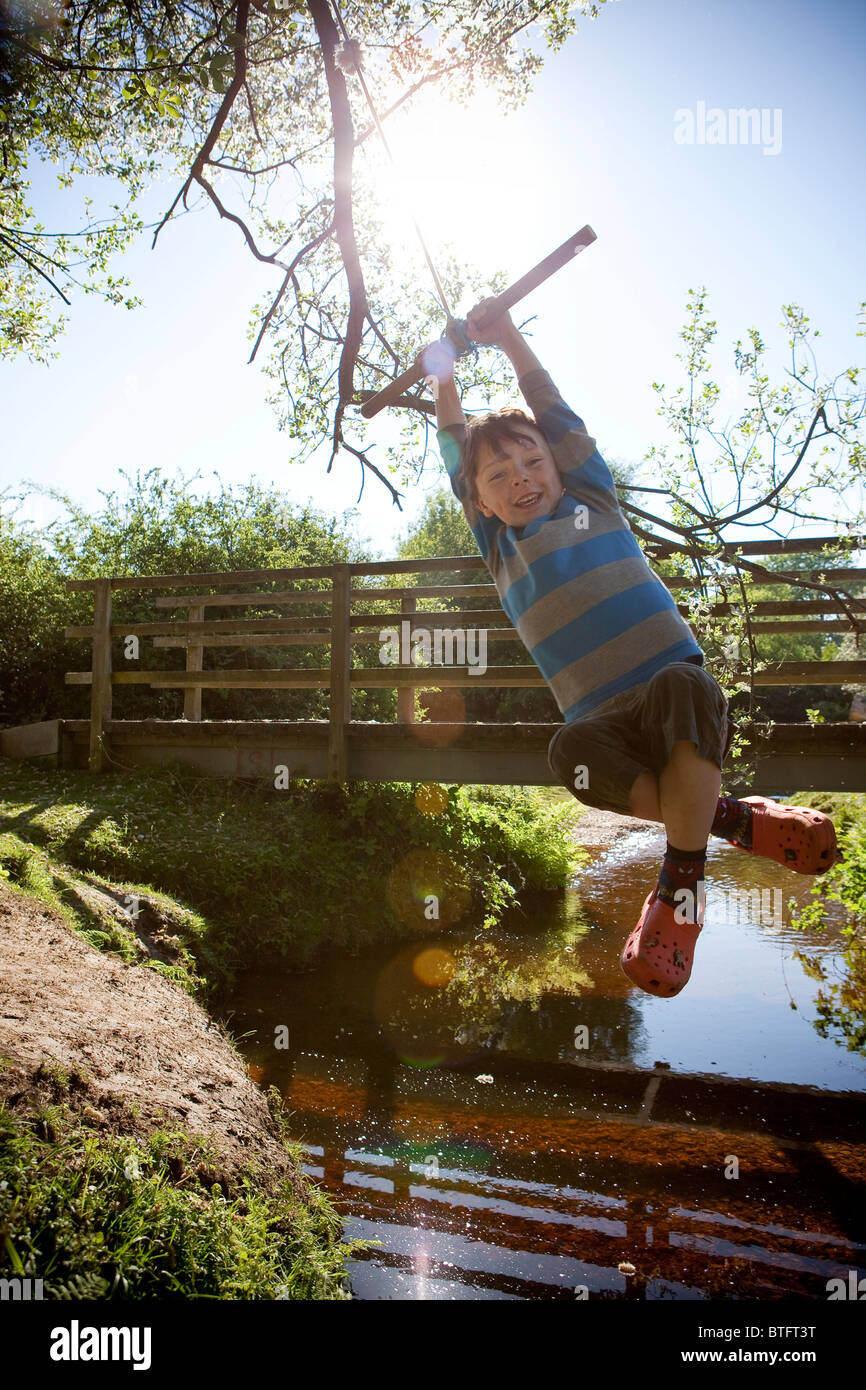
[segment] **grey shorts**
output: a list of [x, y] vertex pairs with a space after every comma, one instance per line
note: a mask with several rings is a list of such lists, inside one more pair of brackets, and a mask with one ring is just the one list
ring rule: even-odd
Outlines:
[[715, 680], [698, 664], [677, 661], [661, 669], [649, 681], [625, 691], [584, 716], [562, 726], [549, 743], [548, 763], [558, 778], [579, 801], [596, 808], [631, 814], [629, 793], [638, 776], [645, 771], [660, 773], [670, 760], [674, 742], [685, 739], [694, 743], [699, 756], [722, 767], [730, 746], [733, 732], [727, 717], [727, 701]]

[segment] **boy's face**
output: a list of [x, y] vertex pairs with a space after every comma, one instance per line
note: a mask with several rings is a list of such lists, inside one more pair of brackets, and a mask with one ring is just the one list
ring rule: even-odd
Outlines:
[[497, 516], [506, 524], [519, 527], [554, 510], [565, 489], [548, 444], [539, 430], [526, 427], [520, 431], [520, 441], [504, 440], [497, 446], [486, 442], [481, 445], [476, 476], [476, 488], [479, 510], [487, 517]]

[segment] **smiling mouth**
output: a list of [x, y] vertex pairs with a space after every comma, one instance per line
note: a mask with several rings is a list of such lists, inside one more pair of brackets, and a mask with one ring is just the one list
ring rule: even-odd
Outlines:
[[514, 505], [519, 508], [526, 509], [536, 504], [544, 495], [540, 492], [536, 492], [516, 501]]

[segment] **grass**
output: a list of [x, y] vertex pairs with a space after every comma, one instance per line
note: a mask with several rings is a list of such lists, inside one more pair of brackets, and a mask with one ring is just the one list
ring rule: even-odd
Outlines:
[[139, 959], [141, 952], [125, 923], [87, 910], [87, 885], [144, 901], [176, 953], [167, 970], [188, 987], [229, 984], [237, 970], [246, 967], [310, 968], [329, 951], [357, 952], [380, 943], [435, 931], [446, 923], [472, 914], [491, 925], [525, 892], [562, 890], [583, 860], [568, 832], [579, 816], [578, 804], [523, 788], [448, 787], [427, 801], [411, 784], [356, 784], [349, 789], [305, 781], [278, 792], [268, 783], [204, 778], [180, 766], [99, 776], [4, 759], [4, 785], [0, 803], [0, 873], [59, 908], [96, 945]]
[[[253, 1166], [226, 1172], [208, 1141], [176, 1130], [158, 1129], [146, 1137], [98, 1133], [84, 1122], [75, 1099], [87, 1090], [87, 1077], [43, 1063], [37, 1092], [23, 1111], [0, 1104], [0, 1271], [4, 1277], [41, 1278], [47, 1299], [275, 1299], [342, 1300], [350, 1297], [345, 1263], [362, 1243], [340, 1243], [340, 1221], [327, 1198], [301, 1175], [271, 1179]], [[300, 1162], [301, 1148], [283, 1140], [294, 1161]]]
[[[53, 859], [49, 852], [6, 831], [0, 834], [0, 879], [11, 892], [29, 899], [35, 898], [59, 914], [68, 926], [97, 949], [111, 952], [128, 963], [141, 964], [172, 980], [193, 995], [203, 990], [206, 981], [198, 972], [196, 956], [207, 957], [206, 927], [202, 918], [147, 886], [131, 882], [115, 883], [95, 873], [80, 873]], [[144, 933], [145, 925], [152, 929], [142, 939], [137, 927]], [[151, 955], [145, 941], [160, 954]]]

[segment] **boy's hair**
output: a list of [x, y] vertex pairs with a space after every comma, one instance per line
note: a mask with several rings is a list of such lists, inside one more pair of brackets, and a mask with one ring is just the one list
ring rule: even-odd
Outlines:
[[527, 427], [543, 436], [541, 429], [533, 417], [519, 407], [506, 407], [499, 411], [467, 419], [466, 437], [461, 468], [466, 489], [477, 506], [477, 475], [482, 445], [487, 444], [494, 448], [506, 441], [521, 442], [527, 438]]

